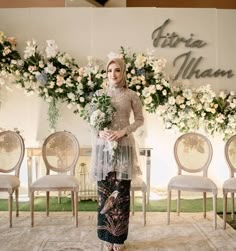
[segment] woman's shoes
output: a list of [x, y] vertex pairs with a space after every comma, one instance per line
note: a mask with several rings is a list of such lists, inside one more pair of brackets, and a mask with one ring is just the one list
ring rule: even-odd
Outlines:
[[113, 244], [109, 242], [104, 241], [104, 243], [105, 251], [112, 251], [113, 249]]
[[113, 244], [113, 251], [120, 251], [124, 250], [124, 244]]

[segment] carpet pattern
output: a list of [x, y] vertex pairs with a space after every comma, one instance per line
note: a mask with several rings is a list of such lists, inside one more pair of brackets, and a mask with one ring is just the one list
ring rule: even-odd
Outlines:
[[[218, 223], [217, 230], [214, 230], [212, 226], [212, 213], [208, 212], [206, 220], [203, 218], [201, 213], [183, 213], [178, 216], [174, 213], [171, 214], [171, 225], [166, 225], [167, 213], [147, 213], [147, 224], [144, 228], [142, 225], [142, 213], [137, 212], [135, 215], [130, 217], [129, 235], [125, 248], [126, 251], [209, 251], [217, 250], [228, 251], [236, 250], [236, 231], [228, 225], [226, 230], [222, 230], [223, 222], [221, 218], [217, 218]], [[8, 212], [0, 212], [0, 250], [3, 251], [103, 251], [103, 246], [97, 238], [96, 231], [96, 212], [79, 212], [79, 227], [75, 228], [74, 219], [69, 212], [51, 212], [50, 216], [46, 217], [44, 212], [35, 212], [35, 225], [32, 229], [30, 226], [30, 212], [20, 212], [19, 218], [13, 217], [13, 227], [11, 230], [8, 225]]]

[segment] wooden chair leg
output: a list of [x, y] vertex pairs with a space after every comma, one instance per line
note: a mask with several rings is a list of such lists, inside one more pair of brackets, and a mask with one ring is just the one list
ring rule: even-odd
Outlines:
[[206, 218], [206, 192], [203, 192], [203, 217]]
[[8, 204], [9, 216], [9, 225], [11, 229], [12, 227], [12, 204], [13, 200], [12, 191], [10, 191], [9, 194]]
[[227, 193], [223, 191], [223, 229], [226, 229], [226, 221], [227, 207]]
[[131, 193], [131, 197], [132, 211], [132, 215], [134, 215], [134, 192], [132, 189]]
[[15, 195], [16, 205], [16, 217], [20, 216], [19, 215], [19, 192], [18, 187], [15, 191]]
[[78, 226], [78, 192], [76, 192], [78, 191], [74, 192], [74, 197], [75, 197], [74, 201], [74, 205], [75, 217], [75, 223], [77, 228]]
[[72, 210], [72, 215], [75, 216], [75, 204], [74, 193], [75, 192], [71, 191], [71, 196]]
[[143, 226], [147, 225], [146, 224], [146, 195], [147, 197], [146, 192], [142, 192], [143, 202], [142, 201], [143, 213]]
[[46, 215], [49, 216], [49, 196], [50, 194], [48, 190], [46, 193]]
[[169, 226], [170, 222], [170, 216], [171, 202], [171, 190], [168, 191], [168, 195], [167, 210], [167, 223]]
[[31, 195], [30, 202], [31, 218], [31, 227], [35, 226], [34, 225], [34, 192], [32, 192], [29, 194]]
[[213, 226], [215, 230], [217, 227], [217, 212], [216, 214], [217, 208], [217, 196], [215, 195], [213, 195], [213, 215], [214, 213], [213, 220]]
[[231, 212], [231, 219], [234, 220], [234, 214], [235, 204], [234, 197], [234, 193], [231, 193], [231, 203], [232, 207]]
[[179, 217], [180, 213], [180, 202], [181, 196], [181, 192], [179, 189], [178, 191], [177, 195], [178, 193], [177, 202], [177, 214]]

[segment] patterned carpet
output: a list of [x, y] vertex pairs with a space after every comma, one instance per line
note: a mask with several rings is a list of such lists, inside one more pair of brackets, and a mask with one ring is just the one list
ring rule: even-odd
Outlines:
[[[222, 230], [222, 219], [218, 218], [218, 225], [217, 230], [213, 230], [212, 223], [212, 214], [208, 212], [207, 219], [203, 219], [202, 214], [198, 213], [182, 213], [179, 217], [174, 213], [171, 214], [171, 225], [166, 225], [166, 213], [147, 213], [147, 226], [142, 227], [142, 213], [136, 213], [130, 219], [129, 237], [126, 243], [126, 251], [190, 251], [208, 251], [216, 250], [229, 251], [236, 250], [236, 231], [227, 225], [227, 230]], [[35, 227], [30, 227], [30, 212], [20, 212], [19, 218], [13, 218], [13, 229], [8, 228], [8, 216], [7, 212], [0, 212], [0, 250], [3, 251], [103, 251], [103, 246], [96, 236], [96, 212], [79, 212], [79, 227], [75, 229], [73, 216], [68, 212], [52, 212], [50, 217], [46, 217], [44, 212], [35, 212]]]

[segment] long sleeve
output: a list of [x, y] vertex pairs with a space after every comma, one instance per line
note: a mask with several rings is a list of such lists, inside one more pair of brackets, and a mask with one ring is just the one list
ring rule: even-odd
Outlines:
[[126, 133], [127, 135], [131, 133], [136, 131], [137, 129], [138, 128], [144, 124], [144, 119], [143, 115], [142, 104], [140, 99], [136, 93], [134, 92], [132, 92], [132, 94], [131, 105], [134, 116], [134, 122], [128, 126], [124, 128], [126, 131]]

